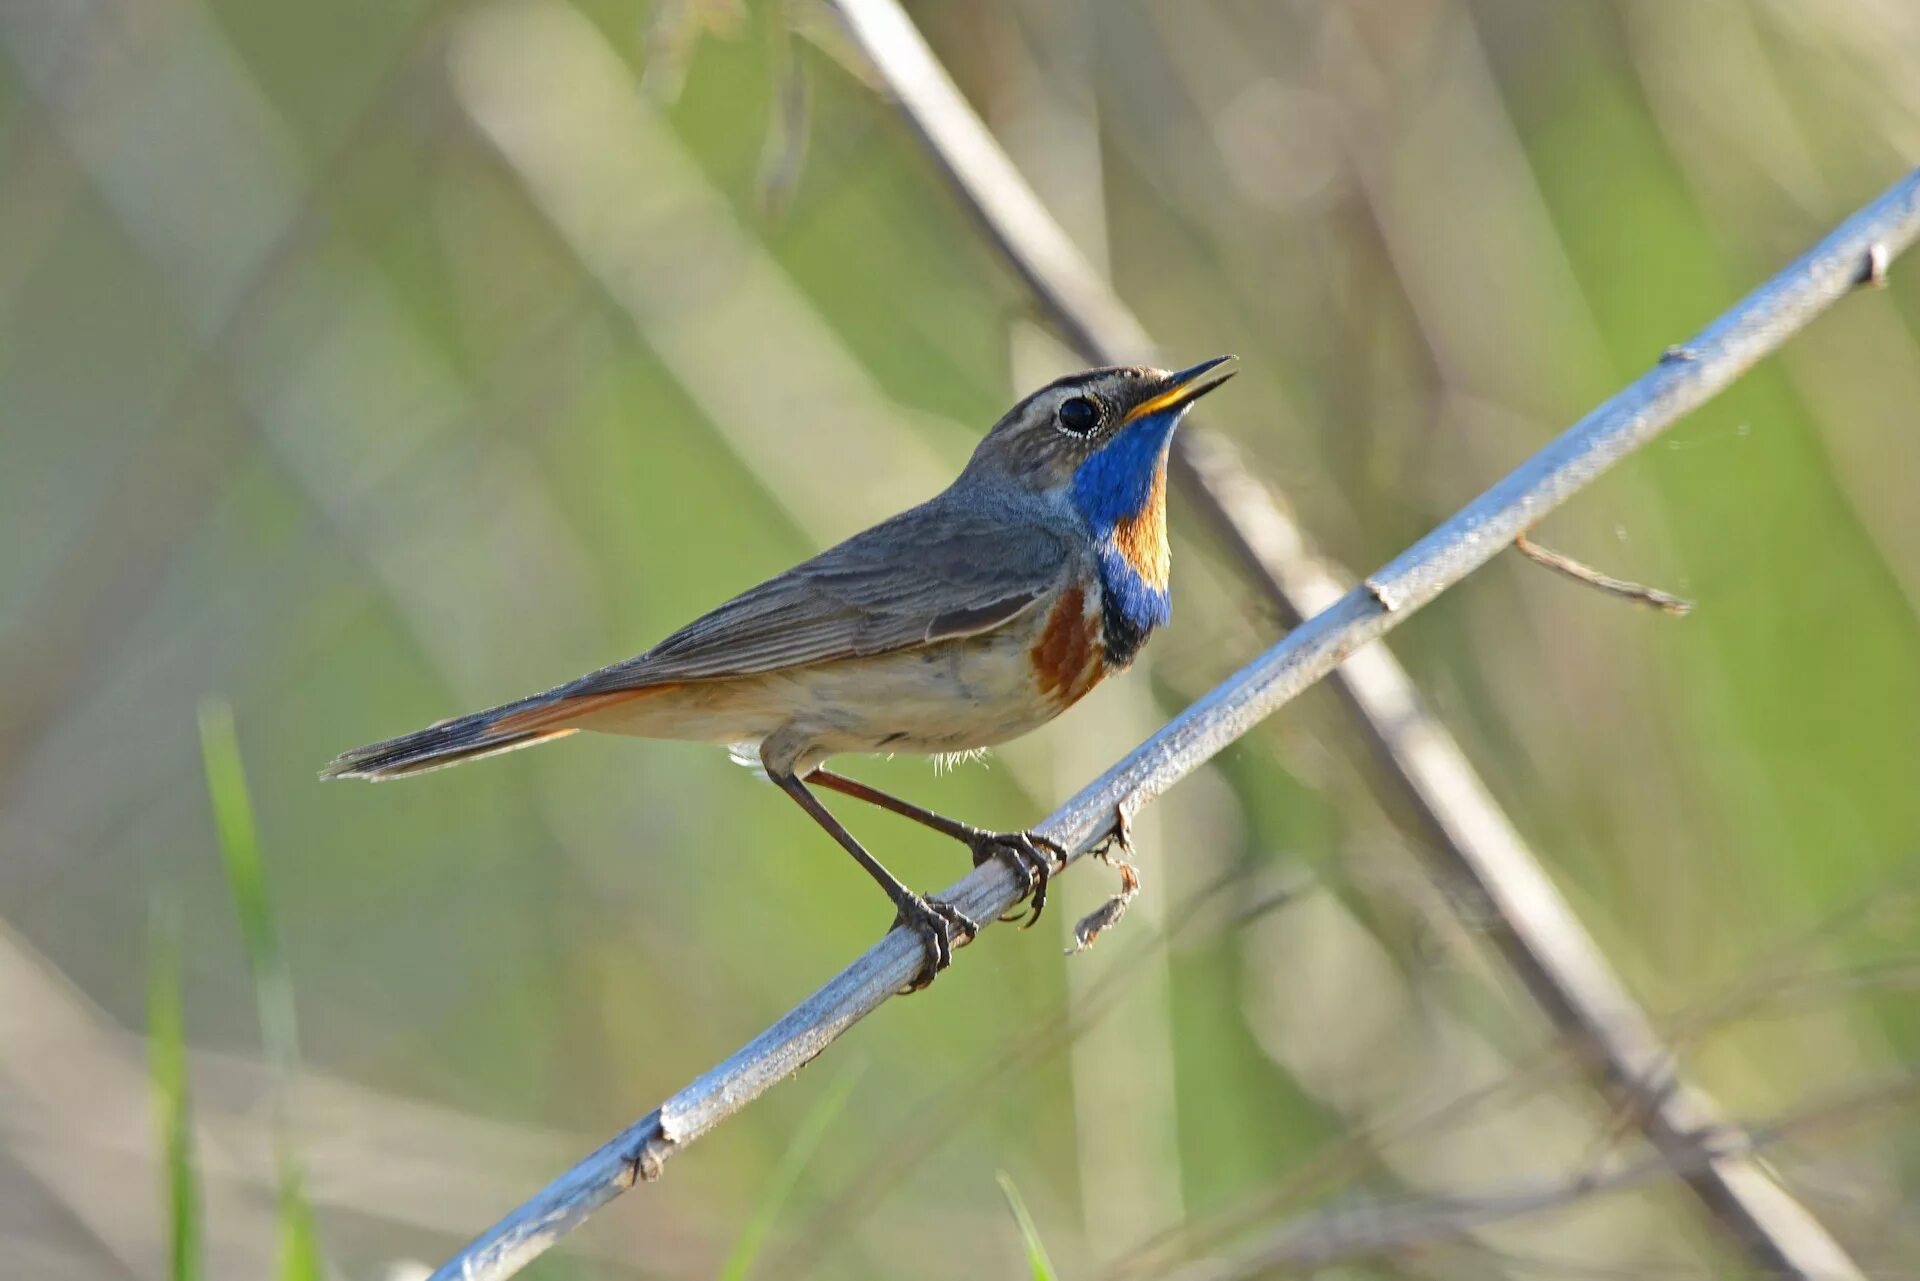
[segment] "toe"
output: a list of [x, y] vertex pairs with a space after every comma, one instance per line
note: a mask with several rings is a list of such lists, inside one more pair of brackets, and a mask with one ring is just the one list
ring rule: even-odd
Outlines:
[[951, 927], [949, 938], [953, 937], [952, 931], [956, 930], [961, 937], [961, 941], [969, 941], [980, 933], [980, 926], [970, 917], [952, 905], [938, 900], [930, 900], [930, 905], [936, 914]]

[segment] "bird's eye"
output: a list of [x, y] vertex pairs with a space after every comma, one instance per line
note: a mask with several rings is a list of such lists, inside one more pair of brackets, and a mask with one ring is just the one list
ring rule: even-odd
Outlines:
[[1062, 430], [1077, 436], [1084, 436], [1093, 431], [1100, 421], [1100, 408], [1094, 401], [1086, 397], [1076, 396], [1065, 400], [1057, 409], [1057, 420]]

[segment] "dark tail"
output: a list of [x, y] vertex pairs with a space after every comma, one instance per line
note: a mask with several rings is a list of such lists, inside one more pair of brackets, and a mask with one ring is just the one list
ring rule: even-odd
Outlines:
[[410, 776], [555, 739], [577, 732], [572, 727], [518, 728], [530, 718], [525, 714], [549, 701], [550, 696], [541, 696], [439, 723], [424, 730], [349, 751], [334, 759], [321, 772], [321, 779], [358, 778], [379, 781]]

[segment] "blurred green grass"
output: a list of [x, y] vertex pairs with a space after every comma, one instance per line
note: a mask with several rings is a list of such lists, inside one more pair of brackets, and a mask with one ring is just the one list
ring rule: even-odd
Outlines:
[[[219, 851], [247, 957], [263, 1049], [273, 1074], [273, 1142], [278, 1173], [279, 1281], [323, 1281], [325, 1268], [285, 1102], [300, 1067], [293, 987], [268, 892], [253, 811], [230, 706], [212, 699], [201, 706], [199, 716], [202, 755]], [[182, 1240], [194, 1196], [178, 1183], [195, 1177], [183, 1143], [169, 1166], [174, 1188], [176, 1242]], [[170, 1051], [163, 1086], [172, 1094], [184, 1095], [185, 1073], [175, 1051]], [[162, 1035], [179, 1037], [179, 1012], [176, 1004]], [[184, 1098], [174, 1104], [175, 1113], [184, 1119]], [[171, 994], [177, 1002], [177, 979]]]
[[1012, 1178], [1003, 1171], [998, 1173], [997, 1179], [1019, 1231], [1025, 1250], [1027, 1265], [1033, 1281], [1055, 1281], [1056, 1275], [1036, 1226]]
[[191, 1125], [191, 1112], [180, 982], [181, 925], [177, 910], [156, 902], [151, 933], [147, 1025], [149, 1062], [160, 1149], [164, 1156], [160, 1189], [164, 1203], [170, 1249], [166, 1276], [172, 1281], [196, 1281], [203, 1276], [201, 1210]]
[[[145, 934], [156, 893], [194, 923], [179, 960], [195, 1053], [252, 1057], [276, 1018], [257, 977], [298, 973], [304, 1073], [587, 1144], [632, 1119], [790, 1006], [886, 925], [846, 860], [719, 752], [582, 738], [392, 788], [319, 787], [312, 773], [332, 753], [604, 664], [854, 527], [846, 512], [802, 508], [777, 480], [823, 459], [844, 472], [850, 510], [921, 498], [915, 449], [952, 467], [1023, 386], [1008, 341], [1032, 313], [885, 104], [814, 43], [799, 46], [811, 97], [805, 164], [783, 216], [763, 218], [757, 193], [788, 6], [750, 4], [739, 36], [700, 39], [676, 99], [635, 95], [809, 309], [810, 332], [865, 370], [871, 404], [794, 409], [753, 453], [599, 279], [471, 117], [447, 70], [481, 5], [221, 3], [117, 14], [106, 29], [0, 19], [0, 548], [0, 913], [113, 1025], [153, 1024], [156, 1083], [170, 1032]], [[1057, 8], [944, 1], [913, 14], [1045, 191], [1054, 127], [1091, 104], [1113, 274], [1172, 354], [1238, 350], [1245, 375], [1206, 409], [1298, 506], [1313, 537], [1358, 572], [1384, 560], [1867, 198], [1917, 155], [1910, 31], [1845, 2], [1811, 26], [1787, 7], [1481, 3]], [[1920, 528], [1912, 520], [1915, 284], [1904, 262], [1886, 293], [1863, 296], [1552, 521], [1542, 541], [1701, 602], [1684, 622], [1649, 617], [1504, 560], [1412, 621], [1395, 647], [1650, 1008], [1679, 1025], [1760, 974], [1863, 976], [1819, 1002], [1750, 1008], [1685, 1039], [1686, 1065], [1740, 1115], [1762, 1116], [1912, 1063], [1920, 1019], [1894, 964], [1912, 957], [1920, 743]], [[1136, 1131], [1172, 1130], [1176, 1161], [1092, 1159], [1086, 1111], [1131, 1079], [1063, 1052], [1086, 998], [1046, 935], [991, 934], [929, 997], [897, 1004], [838, 1049], [870, 1064], [785, 1200], [795, 1138], [843, 1086], [830, 1068], [777, 1091], [530, 1275], [719, 1275], [747, 1224], [776, 1207], [753, 1274], [892, 1277], [905, 1248], [935, 1276], [1021, 1268], [993, 1173], [1016, 1178], [1063, 1276], [1089, 1276], [1164, 1228], [1297, 1213], [1341, 1192], [1431, 1192], [1422, 1157], [1472, 1193], [1520, 1172], [1475, 1122], [1395, 1143], [1396, 1123], [1463, 1084], [1461, 1025], [1522, 1064], [1546, 1034], [1474, 936], [1472, 910], [1413, 870], [1424, 835], [1389, 803], [1332, 696], [1316, 693], [1167, 802], [1151, 894], [1179, 906], [1221, 877], [1308, 867], [1355, 930], [1289, 909], [1192, 930], [1164, 952], [1151, 921], [1132, 919], [1084, 963], [1165, 969], [1165, 1027], [1122, 998], [1108, 1016], [1173, 1076]], [[506, 1206], [425, 1181], [367, 1206], [384, 1143], [450, 1146], [293, 1110], [293, 1134], [338, 1142], [333, 1180], [312, 1186], [318, 1235], [345, 1275], [444, 1252]], [[857, 762], [860, 775], [981, 823], [1016, 827], [1082, 780], [1083, 753], [1117, 757], [1124, 692], [1106, 691], [1025, 747], [936, 781], [920, 761]], [[1909, 1108], [1868, 1132], [1811, 1137], [1780, 1165], [1867, 1263], [1910, 1258], [1918, 1129]], [[1197, 539], [1176, 494], [1176, 620], [1131, 684], [1171, 711], [1275, 634]], [[1612, 1211], [1613, 1265], [1721, 1275], [1737, 1265], [1670, 1189]], [[209, 847], [239, 848], [236, 764], [208, 821], [193, 719], [209, 691], [231, 695], [264, 853], [222, 869]], [[851, 817], [911, 883], [942, 885], [960, 870], [949, 844], [880, 815]], [[715, 335], [738, 377], [789, 386], [796, 336], [744, 326]], [[654, 13], [598, 0], [582, 10], [630, 73], [646, 68]], [[1489, 1239], [1353, 1275], [1526, 1272]], [[1324, 1044], [1369, 1083], [1399, 1060], [1424, 1079], [1363, 1100], [1290, 1056]], [[923, 1117], [1024, 1052], [920, 1158], [901, 1158]], [[747, 266], [687, 261], [687, 327]], [[264, 972], [257, 909], [229, 903], [268, 876], [285, 949]], [[530, 1191], [553, 1173], [489, 1136], [504, 1188]], [[879, 405], [900, 450], [876, 449], [837, 421]], [[274, 140], [286, 190], [265, 181], [246, 121]], [[1092, 877], [1063, 887], [1063, 922], [1106, 892]], [[1312, 918], [1328, 943], [1271, 969]], [[196, 1098], [261, 1127], [265, 1116], [198, 1086]], [[1104, 1238], [1108, 1197], [1137, 1232]]]

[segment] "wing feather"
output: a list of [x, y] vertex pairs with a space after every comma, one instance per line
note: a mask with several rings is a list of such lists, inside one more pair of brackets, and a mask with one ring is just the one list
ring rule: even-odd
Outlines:
[[1075, 554], [1075, 538], [1051, 522], [968, 508], [949, 493], [873, 528], [748, 591], [682, 628], [643, 655], [581, 678], [564, 690], [570, 696], [772, 671], [807, 664], [877, 654], [996, 629], [1032, 608], [1063, 580]]

